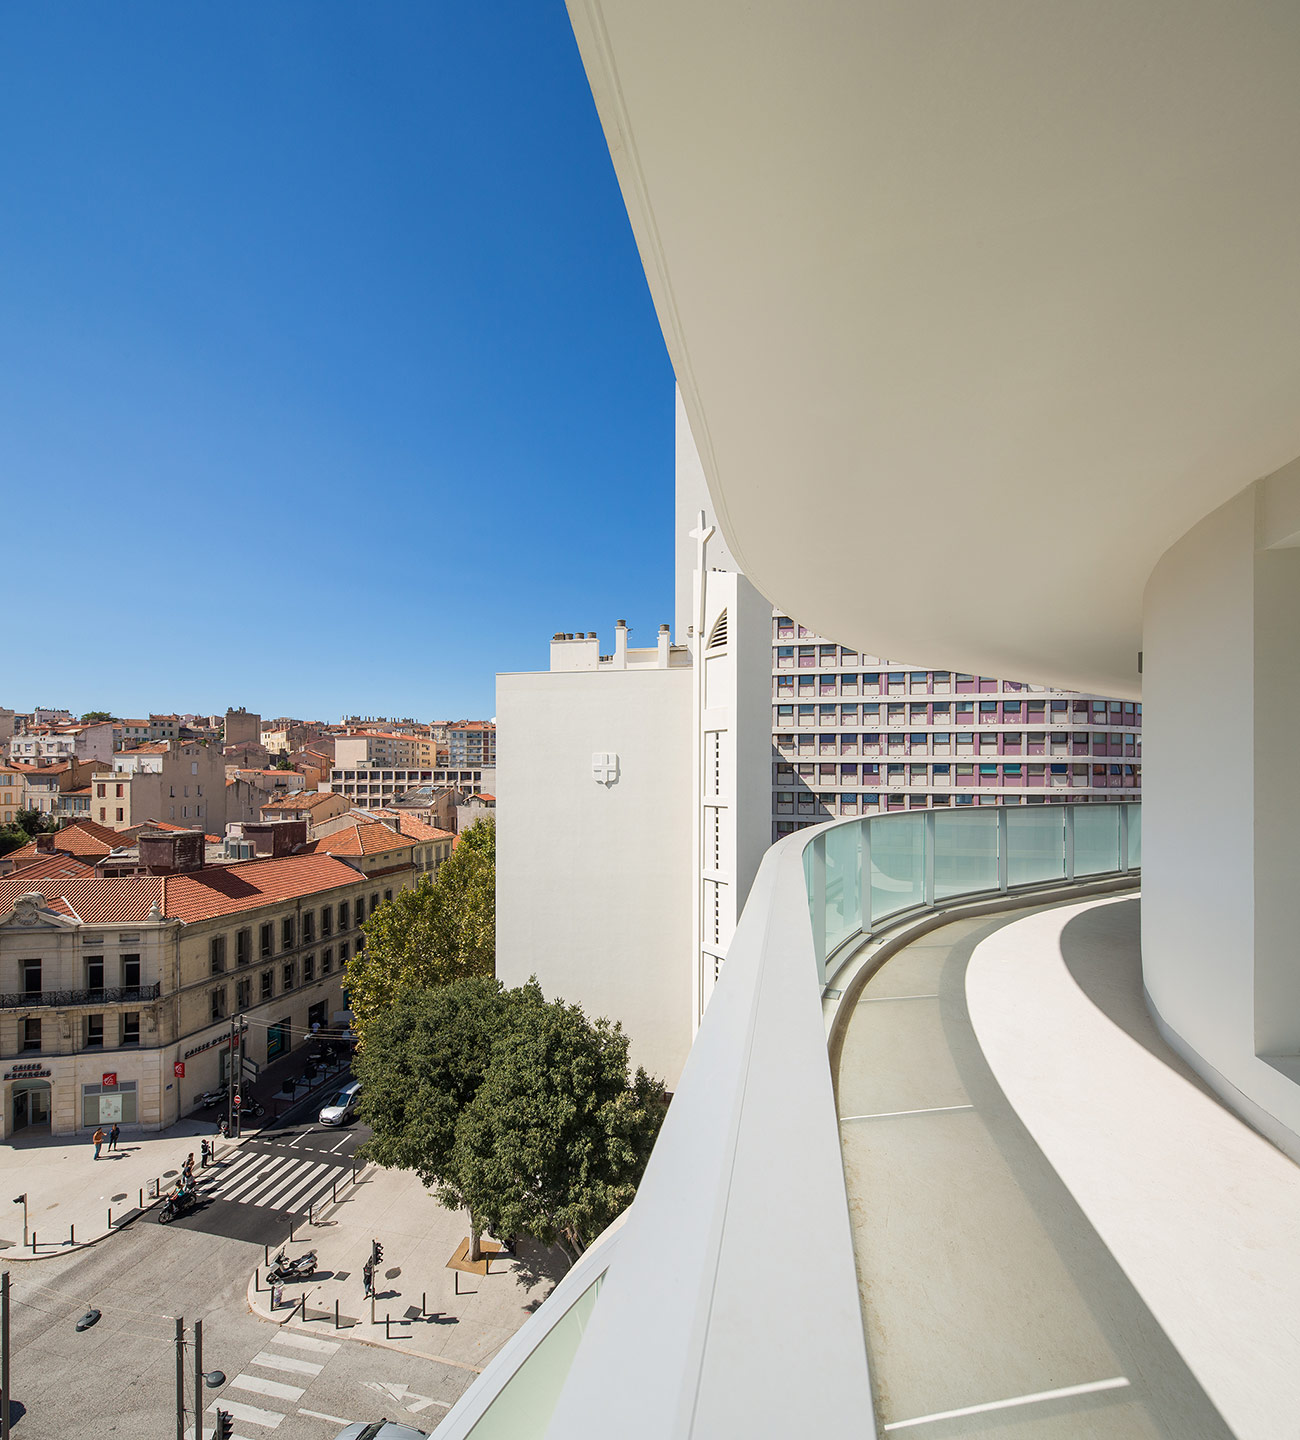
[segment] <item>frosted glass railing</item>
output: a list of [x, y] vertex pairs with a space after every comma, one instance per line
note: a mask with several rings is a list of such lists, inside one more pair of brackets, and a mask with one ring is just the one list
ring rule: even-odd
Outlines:
[[844, 821], [822, 829], [804, 849], [804, 863], [819, 970], [825, 981], [827, 960], [842, 946], [891, 917], [952, 899], [1138, 871], [1141, 863], [1141, 803], [991, 807], [967, 810], [930, 809]]

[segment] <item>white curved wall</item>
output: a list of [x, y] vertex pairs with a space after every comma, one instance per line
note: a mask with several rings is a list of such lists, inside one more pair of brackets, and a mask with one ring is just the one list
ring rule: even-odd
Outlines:
[[1292, 467], [1245, 490], [1196, 526], [1161, 558], [1146, 587], [1144, 615], [1144, 708], [1143, 969], [1149, 997], [1169, 1036], [1215, 1087], [1287, 1152], [1300, 1156], [1300, 912], [1300, 560], [1294, 528], [1300, 477]]

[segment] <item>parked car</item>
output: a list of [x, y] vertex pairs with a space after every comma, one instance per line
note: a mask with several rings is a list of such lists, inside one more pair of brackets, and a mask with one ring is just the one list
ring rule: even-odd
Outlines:
[[416, 1429], [402, 1423], [382, 1419], [374, 1422], [357, 1422], [349, 1425], [337, 1434], [336, 1440], [427, 1440], [427, 1432]]
[[319, 1113], [319, 1123], [326, 1125], [342, 1125], [354, 1118], [356, 1102], [362, 1088], [359, 1082], [352, 1082], [343, 1088]]

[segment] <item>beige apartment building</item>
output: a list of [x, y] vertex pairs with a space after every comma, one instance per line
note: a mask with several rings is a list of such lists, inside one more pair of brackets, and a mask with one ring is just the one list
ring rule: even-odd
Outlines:
[[24, 807], [25, 777], [22, 771], [10, 765], [0, 764], [0, 822], [8, 824], [13, 822], [18, 811]]
[[321, 823], [346, 813], [349, 807], [343, 797], [327, 791], [303, 790], [290, 795], [278, 797], [261, 805], [261, 820], [305, 820], [310, 827], [318, 827]]
[[160, 740], [137, 746], [114, 755], [111, 768], [102, 768], [92, 775], [91, 819], [121, 831], [153, 820], [193, 825], [209, 833], [220, 834], [226, 822], [226, 766], [218, 748], [190, 741]]
[[414, 883], [411, 867], [372, 877], [325, 853], [309, 853], [205, 868], [200, 832], [182, 831], [142, 836], [141, 856], [156, 873], [117, 877], [27, 879], [20, 873], [0, 883], [0, 1140], [26, 1129], [69, 1135], [110, 1120], [151, 1129], [166, 1127], [191, 1110], [199, 1093], [222, 1085], [230, 1071], [232, 1016], [248, 1021], [242, 1051], [258, 1067], [274, 1060], [321, 1030], [344, 1024], [343, 966], [364, 943], [359, 927], [389, 894]]

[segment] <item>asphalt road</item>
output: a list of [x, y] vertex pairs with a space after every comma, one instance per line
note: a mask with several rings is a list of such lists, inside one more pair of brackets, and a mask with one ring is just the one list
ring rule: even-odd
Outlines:
[[[475, 1376], [466, 1370], [348, 1340], [322, 1325], [305, 1344], [248, 1312], [244, 1293], [249, 1275], [261, 1256], [261, 1244], [173, 1224], [164, 1228], [139, 1222], [98, 1246], [41, 1263], [12, 1267], [12, 1379], [15, 1440], [98, 1440], [107, 1435], [168, 1440], [175, 1434], [174, 1316], [203, 1320], [205, 1370], [223, 1370], [227, 1384], [203, 1395], [204, 1409], [218, 1401], [235, 1413], [235, 1436], [274, 1436], [274, 1440], [333, 1440], [344, 1424], [387, 1416], [430, 1432]], [[91, 1307], [103, 1311], [99, 1323], [77, 1334], [75, 1320]], [[192, 1354], [186, 1349], [186, 1405], [192, 1407]]]

